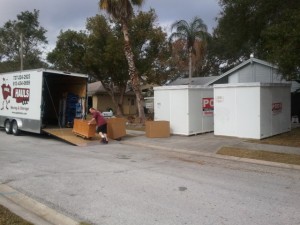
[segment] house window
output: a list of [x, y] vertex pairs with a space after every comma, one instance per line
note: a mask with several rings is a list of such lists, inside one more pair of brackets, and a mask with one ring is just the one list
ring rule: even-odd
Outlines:
[[135, 104], [135, 103], [134, 99], [131, 99], [131, 106], [134, 106]]

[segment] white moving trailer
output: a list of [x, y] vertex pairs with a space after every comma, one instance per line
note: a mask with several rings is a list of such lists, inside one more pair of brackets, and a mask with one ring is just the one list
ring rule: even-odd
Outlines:
[[36, 133], [41, 133], [43, 128], [56, 127], [64, 127], [72, 123], [75, 117], [80, 117], [85, 114], [87, 90], [87, 75], [52, 70], [44, 69], [37, 69], [33, 70], [27, 70], [0, 74], [0, 85], [2, 90], [0, 96], [0, 126], [5, 128], [6, 133], [11, 134], [18, 135], [20, 131], [26, 131]]

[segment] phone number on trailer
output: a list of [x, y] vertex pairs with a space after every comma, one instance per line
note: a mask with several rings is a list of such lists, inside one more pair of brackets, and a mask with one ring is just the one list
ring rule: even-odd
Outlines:
[[26, 74], [22, 75], [17, 75], [13, 76], [13, 79], [16, 80], [21, 80], [30, 79], [30, 74]]
[[14, 86], [21, 85], [19, 86], [26, 85], [30, 85], [30, 80], [25, 80], [27, 81], [17, 81], [13, 82], [13, 86]]

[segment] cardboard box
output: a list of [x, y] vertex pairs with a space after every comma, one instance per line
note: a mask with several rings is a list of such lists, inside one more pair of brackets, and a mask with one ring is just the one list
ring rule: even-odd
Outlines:
[[119, 139], [124, 136], [126, 135], [126, 120], [123, 118], [111, 118], [107, 120], [107, 135], [109, 139], [115, 139], [113, 140]]
[[170, 125], [169, 121], [146, 121], [146, 137], [151, 138], [161, 138], [170, 137]]
[[79, 136], [82, 136], [84, 138], [91, 138], [95, 136], [96, 130], [96, 124], [88, 124], [88, 120], [76, 119], [74, 119], [74, 123], [72, 132]]

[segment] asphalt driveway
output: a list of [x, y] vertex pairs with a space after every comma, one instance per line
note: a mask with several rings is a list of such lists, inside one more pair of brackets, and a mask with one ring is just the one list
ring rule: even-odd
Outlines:
[[[123, 144], [122, 142], [133, 141], [129, 136], [120, 142], [114, 141], [107, 145], [96, 145], [84, 147], [76, 147], [49, 137], [30, 135], [16, 137], [8, 135], [1, 131], [0, 138], [2, 143], [0, 147], [0, 182], [58, 212], [78, 221], [87, 221], [93, 224], [152, 225], [181, 224], [259, 224], [300, 224], [300, 216], [298, 212], [300, 205], [300, 176], [298, 170], [260, 165], [219, 159], [156, 148]], [[177, 143], [177, 150], [181, 146]]]

